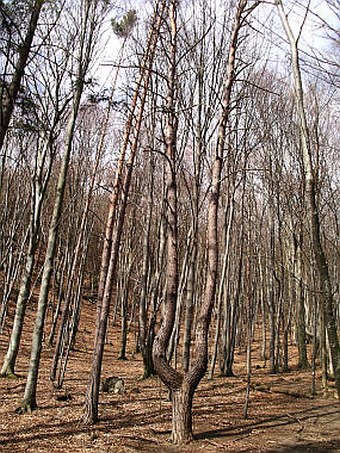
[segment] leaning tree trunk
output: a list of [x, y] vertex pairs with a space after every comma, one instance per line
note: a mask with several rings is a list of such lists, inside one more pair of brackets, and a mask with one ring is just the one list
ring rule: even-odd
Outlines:
[[[102, 132], [96, 154], [90, 182], [82, 217], [77, 240], [74, 252], [72, 258], [72, 263], [67, 282], [66, 296], [65, 298], [62, 317], [59, 328], [50, 375], [50, 380], [55, 382], [57, 370], [58, 361], [61, 360], [60, 356], [61, 348], [69, 312], [72, 295], [76, 278], [76, 270], [82, 251], [86, 226], [94, 189], [100, 160], [103, 153], [104, 144], [108, 122], [111, 110], [112, 100], [114, 91], [112, 91], [109, 104], [106, 113]], [[57, 317], [57, 312], [54, 321], [56, 329]], [[51, 346], [51, 340], [49, 342]]]
[[45, 0], [35, 0], [32, 10], [27, 32], [23, 44], [19, 48], [18, 60], [15, 66], [14, 73], [11, 81], [6, 90], [2, 90], [0, 102], [0, 150], [2, 149], [5, 137], [19, 92], [22, 78], [23, 78], [25, 69], [35, 33], [36, 31], [41, 9]]
[[34, 256], [37, 244], [37, 239], [34, 234], [34, 232], [31, 232], [29, 246], [27, 252], [26, 262], [21, 281], [19, 293], [17, 300], [16, 308], [11, 336], [0, 374], [1, 377], [15, 377], [15, 368], [16, 360], [18, 355], [24, 320], [26, 309], [26, 307], [30, 289], [34, 263]]
[[[92, 367], [87, 388], [83, 420], [87, 424], [96, 423], [98, 419], [98, 410], [100, 378], [104, 348], [112, 291], [118, 259], [119, 249], [132, 174], [134, 164], [138, 148], [140, 131], [151, 72], [159, 32], [165, 6], [165, 0], [158, 2], [148, 40], [133, 102], [132, 111], [127, 124], [120, 160], [123, 169], [126, 151], [131, 139], [130, 134], [134, 125], [134, 134], [131, 145], [131, 151], [122, 188], [120, 182], [121, 174], [118, 173], [119, 179], [116, 184], [109, 212], [106, 230], [106, 238], [103, 252], [98, 304]], [[115, 231], [113, 231], [113, 222], [118, 206], [118, 198], [121, 192], [123, 195], [118, 215]], [[134, 113], [142, 86], [143, 86], [138, 114], [136, 118]]]
[[72, 139], [76, 116], [75, 107], [72, 116], [71, 124], [69, 124], [68, 139], [69, 143], [67, 144], [63, 158], [62, 166], [58, 181], [57, 192], [50, 228], [47, 248], [42, 277], [42, 282], [39, 295], [37, 312], [32, 343], [31, 357], [28, 376], [24, 395], [24, 399], [20, 407], [17, 411], [18, 413], [29, 412], [37, 408], [36, 399], [36, 389], [42, 344], [43, 331], [45, 316], [47, 305], [48, 292], [52, 271], [55, 252], [57, 233], [60, 217], [66, 182], [66, 177], [70, 155]]
[[[91, 27], [88, 31], [88, 25], [84, 22], [79, 62], [79, 66], [77, 70], [77, 77], [73, 99], [72, 109], [67, 127], [64, 153], [57, 185], [56, 195], [49, 232], [47, 247], [44, 264], [36, 317], [32, 340], [32, 345], [30, 363], [23, 400], [20, 406], [17, 410], [18, 413], [30, 412], [37, 408], [36, 393], [38, 377], [42, 346], [43, 332], [50, 284], [56, 247], [58, 230], [62, 209], [66, 184], [66, 180], [69, 164], [75, 128], [84, 86], [84, 80], [89, 66], [92, 47], [93, 44], [94, 24], [91, 20]], [[88, 21], [91, 9], [90, 1], [86, 6], [85, 16], [84, 20]]]
[[[29, 232], [29, 243], [26, 255], [26, 262], [21, 281], [19, 293], [17, 300], [16, 308], [12, 331], [8, 349], [4, 361], [0, 374], [0, 376], [7, 377], [11, 377], [15, 376], [15, 366], [20, 344], [27, 303], [29, 297], [35, 260], [35, 255], [39, 240], [42, 204], [45, 197], [46, 191], [51, 169], [52, 159], [50, 159], [47, 168], [45, 168], [44, 163], [51, 144], [51, 133], [42, 148], [38, 148], [35, 161], [35, 168], [32, 177], [32, 198], [31, 196], [32, 208]], [[47, 174], [44, 176], [45, 169]], [[38, 147], [42, 146], [38, 144]]]
[[330, 349], [335, 381], [339, 400], [340, 398], [340, 348], [335, 317], [334, 299], [328, 266], [321, 239], [319, 211], [316, 201], [316, 175], [313, 167], [309, 133], [307, 124], [302, 82], [298, 45], [300, 34], [295, 38], [284, 10], [282, 0], [276, 0], [278, 11], [290, 45], [293, 75], [294, 79], [296, 104], [299, 121], [301, 144], [301, 149], [305, 176], [305, 197], [307, 213], [310, 225], [311, 241], [315, 259], [316, 267], [320, 278], [321, 296], [325, 311], [325, 320]]

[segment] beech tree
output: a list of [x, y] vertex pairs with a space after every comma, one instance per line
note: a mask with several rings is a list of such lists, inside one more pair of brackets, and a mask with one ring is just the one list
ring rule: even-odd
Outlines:
[[82, 19], [80, 26], [81, 33], [80, 35], [78, 55], [78, 67], [75, 68], [75, 80], [74, 84], [75, 88], [73, 95], [71, 109], [66, 128], [64, 148], [60, 171], [58, 179], [56, 195], [50, 227], [40, 290], [38, 302], [36, 320], [33, 335], [31, 356], [25, 391], [23, 401], [21, 405], [17, 410], [18, 413], [30, 412], [37, 408], [36, 395], [39, 367], [42, 345], [43, 331], [53, 262], [55, 253], [58, 230], [65, 190], [67, 173], [69, 164], [75, 128], [86, 77], [93, 52], [98, 27], [103, 17], [103, 9], [105, 12], [106, 6], [101, 10], [101, 5], [89, 0], [82, 5], [83, 10], [80, 15]]
[[[82, 422], [95, 424], [100, 417], [100, 374], [113, 371], [102, 367], [107, 344], [121, 360], [140, 359], [142, 379], [157, 374], [169, 392], [172, 409], [172, 441], [178, 445], [194, 439], [192, 413], [195, 393], [209, 366], [208, 379], [246, 378], [244, 417], [249, 416], [256, 393], [250, 398], [253, 376], [311, 368], [312, 395], [325, 391], [333, 372], [339, 389], [339, 221], [338, 122], [337, 62], [332, 55], [321, 58], [318, 50], [302, 53], [304, 25], [310, 15], [328, 30], [336, 56], [337, 31], [305, 5], [292, 3], [290, 13], [282, 0], [267, 2], [244, 0], [220, 2], [160, 0], [143, 3], [144, 8], [123, 13], [116, 3], [103, 0], [44, 2], [38, 16], [31, 15], [39, 1], [0, 2], [0, 23], [4, 33], [0, 37], [0, 113], [10, 119], [2, 122], [4, 133], [0, 161], [0, 333], [8, 346], [1, 375], [14, 378], [20, 339], [33, 326], [32, 348], [25, 391], [18, 413], [30, 412], [37, 408], [37, 386], [45, 344], [55, 349], [49, 378], [56, 389], [67, 383], [68, 370], [79, 349], [88, 348], [88, 336], [94, 335]], [[289, 44], [294, 84], [282, 55], [283, 43]], [[120, 49], [113, 63], [104, 60], [119, 41]], [[31, 42], [24, 45], [30, 22], [37, 20]], [[286, 38], [277, 35], [277, 22], [281, 18]], [[270, 10], [272, 22], [261, 23], [262, 13]], [[303, 27], [294, 35], [296, 10]], [[106, 78], [101, 69], [113, 65], [112, 76]], [[87, 318], [97, 303], [96, 322]], [[17, 25], [23, 11], [27, 12], [21, 30]], [[337, 16], [336, 0], [326, 0]], [[262, 362], [259, 375], [255, 366], [255, 356]], [[84, 328], [81, 312], [89, 322]], [[104, 48], [104, 58], [96, 49]], [[122, 376], [127, 372], [122, 361]], [[120, 15], [112, 20], [112, 11]]]
[[[281, 20], [289, 42], [290, 46], [293, 76], [294, 80], [294, 91], [296, 102], [296, 106], [299, 122], [301, 145], [301, 151], [305, 175], [304, 176], [306, 209], [310, 226], [311, 242], [315, 258], [316, 267], [320, 278], [322, 310], [325, 310], [325, 317], [327, 332], [330, 348], [335, 380], [339, 399], [340, 399], [340, 346], [337, 331], [333, 293], [326, 256], [324, 250], [321, 239], [319, 210], [317, 205], [316, 196], [316, 181], [317, 175], [313, 166], [312, 154], [309, 130], [306, 119], [306, 114], [304, 102], [304, 91], [303, 89], [298, 47], [301, 30], [297, 37], [294, 35], [286, 13], [281, 0], [277, 0], [276, 3]], [[306, 10], [306, 16], [308, 13], [308, 6]]]
[[[27, 228], [28, 242], [24, 271], [21, 278], [19, 294], [17, 300], [15, 316], [10, 340], [7, 352], [0, 373], [4, 377], [13, 377], [15, 374], [15, 365], [18, 353], [27, 303], [29, 297], [35, 261], [35, 256], [38, 245], [40, 230], [42, 205], [45, 197], [54, 157], [54, 149], [53, 149], [57, 126], [60, 118], [61, 112], [58, 110], [52, 114], [51, 118], [44, 118], [41, 120], [35, 116], [34, 112], [30, 112], [27, 123], [22, 125], [24, 131], [30, 138], [31, 143], [26, 145], [32, 147], [33, 143], [37, 142], [35, 156], [31, 171], [31, 214], [28, 230]], [[8, 104], [5, 110], [9, 116], [5, 122], [7, 125], [4, 130], [8, 127], [9, 118], [12, 114], [14, 106], [14, 102], [8, 100]], [[18, 91], [25, 66], [20, 69], [20, 80], [16, 80]], [[44, 120], [50, 121], [50, 130], [45, 130]], [[36, 26], [39, 14], [35, 11], [35, 21], [34, 30]], [[31, 44], [34, 31], [30, 30], [32, 34], [28, 40]], [[39, 138], [38, 127], [41, 127], [43, 132]], [[27, 59], [29, 49], [28, 47], [25, 56], [25, 62]], [[40, 13], [41, 2], [36, 3], [40, 3], [39, 12]], [[13, 93], [14, 98], [17, 95]]]

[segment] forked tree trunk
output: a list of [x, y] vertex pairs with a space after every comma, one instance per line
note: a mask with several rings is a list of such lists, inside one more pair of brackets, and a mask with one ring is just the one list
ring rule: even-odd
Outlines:
[[[195, 391], [206, 371], [208, 362], [208, 334], [212, 310], [215, 299], [218, 263], [218, 236], [217, 231], [219, 198], [222, 169], [222, 163], [227, 123], [229, 118], [231, 94], [235, 71], [235, 57], [239, 31], [242, 24], [242, 14], [247, 4], [247, 0], [240, 0], [237, 6], [229, 51], [223, 98], [223, 107], [218, 129], [218, 139], [212, 169], [212, 176], [209, 197], [207, 232], [207, 246], [208, 254], [206, 287], [200, 311], [197, 320], [194, 358], [190, 371], [183, 375], [170, 366], [166, 358], [166, 351], [172, 331], [175, 319], [176, 301], [178, 286], [176, 230], [176, 174], [168, 174], [167, 185], [167, 194], [168, 210], [167, 214], [168, 228], [168, 248], [167, 287], [165, 304], [163, 312], [163, 321], [154, 343], [153, 355], [155, 368], [157, 373], [165, 385], [171, 390], [173, 412], [172, 439], [176, 444], [189, 443], [192, 439], [192, 402]], [[171, 37], [169, 55], [169, 68], [167, 106], [168, 113], [166, 128], [166, 146], [168, 167], [173, 164], [175, 155], [176, 133], [174, 127], [174, 84], [176, 61], [176, 11], [177, 1], [173, 0], [170, 5], [169, 14]]]

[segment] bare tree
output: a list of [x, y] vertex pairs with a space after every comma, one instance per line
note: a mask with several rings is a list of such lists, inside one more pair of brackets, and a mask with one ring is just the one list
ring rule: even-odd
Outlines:
[[[194, 359], [190, 370], [183, 375], [168, 364], [166, 350], [172, 331], [176, 307], [178, 276], [176, 232], [176, 186], [173, 174], [169, 173], [167, 198], [168, 210], [168, 252], [167, 287], [163, 320], [161, 327], [155, 339], [153, 354], [154, 363], [157, 373], [165, 385], [171, 390], [172, 410], [172, 441], [177, 444], [190, 442], [193, 438], [192, 427], [192, 405], [194, 394], [200, 381], [206, 372], [208, 360], [208, 334], [212, 310], [215, 299], [218, 265], [218, 212], [221, 178], [227, 125], [229, 117], [231, 96], [235, 73], [235, 59], [240, 29], [243, 24], [248, 0], [242, 0], [237, 3], [230, 43], [227, 66], [225, 75], [222, 111], [218, 127], [218, 137], [213, 159], [211, 174], [211, 183], [209, 191], [207, 230], [207, 278], [202, 303], [197, 316]], [[175, 150], [176, 137], [174, 127], [174, 116], [173, 112], [176, 53], [176, 11], [177, 1], [171, 2], [169, 19], [171, 32], [167, 105], [169, 114], [165, 136], [168, 161], [172, 172], [173, 154]]]
[[[104, 245], [101, 266], [101, 272], [98, 293], [98, 301], [97, 318], [92, 366], [86, 394], [85, 411], [83, 418], [84, 423], [96, 423], [98, 419], [98, 405], [100, 377], [109, 310], [117, 264], [120, 244], [132, 173], [139, 143], [139, 137], [152, 66], [165, 7], [165, 1], [158, 1], [150, 30], [138, 81], [133, 100], [130, 114], [127, 122], [118, 165], [114, 187], [107, 220]], [[132, 140], [129, 160], [124, 178], [123, 173], [126, 152], [132, 136]], [[140, 97], [140, 104], [136, 114], [138, 97]], [[119, 197], [123, 198], [119, 207]], [[115, 216], [117, 224], [114, 229]]]
[[38, 302], [37, 312], [32, 341], [31, 357], [23, 401], [21, 405], [17, 410], [18, 413], [30, 412], [37, 408], [36, 393], [42, 345], [43, 331], [49, 290], [57, 239], [58, 229], [65, 190], [67, 173], [70, 159], [73, 139], [82, 95], [85, 83], [85, 78], [87, 74], [93, 51], [98, 26], [102, 17], [103, 12], [100, 7], [96, 2], [89, 0], [83, 4], [82, 22], [80, 28], [79, 54], [74, 83], [75, 89], [73, 94], [72, 105], [66, 130], [63, 157], [60, 172], [58, 179], [56, 195], [50, 227], [46, 253]]
[[[31, 207], [31, 214], [29, 226], [27, 230], [28, 246], [26, 254], [25, 267], [21, 278], [19, 294], [17, 300], [15, 317], [8, 349], [3, 364], [1, 371], [1, 376], [13, 376], [20, 343], [27, 302], [29, 298], [35, 262], [35, 255], [38, 247], [41, 223], [42, 206], [45, 198], [55, 153], [55, 142], [59, 122], [65, 103], [58, 104], [50, 116], [49, 112], [49, 106], [45, 105], [51, 100], [48, 96], [43, 100], [43, 95], [40, 101], [43, 105], [41, 118], [34, 110], [26, 114], [27, 118], [21, 118], [23, 131], [26, 137], [30, 137], [30, 142], [27, 146], [29, 147], [36, 146], [35, 157], [32, 164], [29, 155], [27, 155], [27, 164], [30, 168], [31, 176], [31, 195], [30, 199]], [[31, 84], [32, 88], [38, 92], [41, 87], [37, 88], [36, 82], [33, 80]]]
[[[302, 75], [300, 65], [298, 44], [302, 28], [296, 38], [293, 32], [283, 5], [282, 0], [275, 0], [281, 20], [290, 45], [292, 68], [294, 83], [297, 114], [299, 118], [299, 124], [301, 144], [301, 150], [305, 175], [304, 174], [306, 208], [310, 226], [311, 241], [315, 257], [315, 261], [320, 280], [322, 302], [325, 312], [325, 318], [337, 391], [340, 400], [340, 348], [335, 319], [334, 302], [333, 293], [327, 261], [321, 240], [319, 211], [316, 200], [316, 181], [317, 175], [313, 167], [312, 152], [310, 142], [310, 136], [306, 118], [306, 112], [304, 102], [304, 94], [302, 82]], [[306, 9], [306, 18], [309, 8], [309, 4]]]

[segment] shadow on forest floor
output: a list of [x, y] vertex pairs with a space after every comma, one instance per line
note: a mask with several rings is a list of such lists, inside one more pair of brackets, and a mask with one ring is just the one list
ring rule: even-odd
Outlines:
[[274, 450], [267, 453], [309, 453], [307, 452], [314, 453], [335, 453], [340, 451], [340, 440], [338, 441], [332, 441], [310, 442], [298, 444], [289, 446]]
[[[242, 436], [250, 434], [255, 430], [267, 430], [292, 425], [300, 425], [299, 432], [303, 432], [304, 428], [303, 423], [309, 420], [338, 415], [337, 420], [340, 420], [340, 410], [333, 403], [326, 406], [316, 406], [303, 410], [292, 412], [286, 414], [276, 415], [252, 422], [248, 422], [244, 421], [236, 426], [227, 427], [201, 432], [194, 437], [198, 440], [224, 438], [237, 435]], [[272, 451], [283, 453], [293, 452], [318, 452], [316, 453], [327, 452], [340, 451], [340, 440], [334, 440], [330, 439], [329, 441], [315, 442], [308, 442], [292, 446], [283, 447], [279, 447], [280, 449]], [[339, 429], [340, 434], [340, 421], [337, 421]]]

